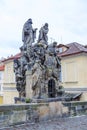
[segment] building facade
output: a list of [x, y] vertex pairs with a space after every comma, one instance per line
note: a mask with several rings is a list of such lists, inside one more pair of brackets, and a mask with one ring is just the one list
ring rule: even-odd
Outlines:
[[1, 60], [0, 63], [0, 104], [3, 104], [3, 79], [4, 67], [5, 67], [3, 63], [2, 62]]
[[[87, 48], [84, 46], [78, 43], [75, 42], [73, 43], [68, 44], [64, 47], [66, 48], [64, 52], [63, 50], [60, 54], [59, 52], [59, 56], [61, 57], [61, 72], [62, 84], [64, 87], [66, 91], [77, 92], [81, 92], [83, 93], [81, 97], [81, 100], [87, 100], [87, 66], [86, 68], [87, 62]], [[63, 44], [61, 47], [62, 48], [64, 48]]]
[[19, 57], [19, 53], [18, 55], [11, 57], [8, 58], [3, 61], [5, 68], [4, 67], [3, 78], [3, 104], [13, 104], [14, 102], [14, 97], [18, 97], [19, 96], [17, 91], [16, 88], [15, 77], [14, 70], [14, 66], [13, 68], [14, 64], [14, 58], [15, 58]]
[[[87, 62], [87, 50], [86, 46], [84, 46], [78, 43], [75, 42], [65, 45], [62, 44], [58, 45], [59, 52], [58, 55], [61, 59], [61, 75], [60, 79], [64, 88], [65, 88], [65, 91], [82, 93], [81, 100], [87, 100], [87, 66], [86, 68]], [[6, 104], [10, 104], [14, 103], [14, 97], [19, 97], [19, 95], [16, 89], [15, 77], [13, 65], [13, 62], [15, 58], [19, 58], [20, 56], [20, 54], [18, 54], [12, 57], [6, 58], [8, 59], [3, 60], [3, 64], [0, 65], [1, 66], [0, 71], [0, 105], [1, 103]]]

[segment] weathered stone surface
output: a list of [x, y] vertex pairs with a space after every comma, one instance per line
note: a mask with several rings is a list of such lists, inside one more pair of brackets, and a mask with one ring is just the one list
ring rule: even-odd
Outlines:
[[32, 81], [33, 83], [32, 76], [32, 72], [30, 71], [26, 71], [26, 89], [25, 87], [26, 91], [26, 98], [30, 98], [31, 99], [33, 95], [32, 86]]
[[14, 62], [14, 69], [16, 77], [16, 87], [19, 93], [19, 97], [34, 98], [43, 98], [52, 97], [56, 97], [58, 93], [57, 93], [59, 85], [60, 70], [61, 66], [59, 57], [57, 55], [57, 42], [53, 42], [52, 44], [48, 44], [48, 37], [47, 35], [49, 30], [48, 25], [48, 23], [45, 23], [43, 27], [42, 26], [39, 32], [38, 40], [35, 44], [36, 32], [37, 29], [33, 29], [32, 24], [32, 19], [28, 19], [25, 23], [23, 27], [22, 36], [23, 45], [24, 46], [20, 47], [21, 53], [22, 55], [20, 59], [15, 59]]
[[[81, 117], [66, 118], [58, 118], [55, 120], [50, 120], [45, 122], [33, 123], [25, 123], [21, 125], [6, 127], [8, 128], [4, 128], [4, 130], [87, 130], [87, 116], [79, 116]], [[3, 130], [2, 128], [1, 130]]]
[[40, 120], [44, 119], [45, 120], [49, 118], [49, 107], [47, 106], [41, 106], [39, 109]]
[[55, 117], [62, 116], [62, 107], [63, 107], [61, 103], [62, 102], [51, 102], [49, 103], [50, 113], [50, 117], [53, 117], [51, 118]]
[[[87, 114], [87, 108], [86, 106], [87, 102], [63, 102], [64, 103], [60, 102], [50, 102], [48, 103], [37, 103], [23, 104], [7, 105], [0, 106], [0, 127], [6, 127], [10, 125], [13, 125], [18, 124], [18, 125], [22, 123], [32, 123], [32, 124], [36, 122], [39, 122], [39, 125], [41, 121], [45, 121], [47, 122], [52, 120], [57, 119], [58, 126], [62, 124], [60, 122], [59, 120], [60, 118], [58, 117], [62, 117], [61, 120], [63, 124], [64, 119], [65, 119], [65, 123], [67, 123], [67, 129], [69, 126], [67, 122], [67, 119], [69, 123], [71, 119], [72, 118], [65, 118], [65, 116], [63, 115], [69, 116], [73, 116], [71, 115], [72, 114], [68, 115], [69, 113], [69, 108], [68, 110], [69, 105], [73, 107], [73, 106], [75, 107], [76, 105], [77, 109], [76, 108], [78, 116], [80, 114], [84, 115], [86, 111]], [[81, 106], [82, 104], [82, 109], [84, 104], [84, 109], [85, 111], [82, 110], [82, 114], [81, 111], [81, 107], [79, 107], [79, 105]], [[77, 123], [75, 122], [73, 122], [73, 123]], [[71, 122], [71, 127], [72, 125], [72, 124]], [[72, 115], [75, 116], [77, 115]], [[76, 120], [75, 117], [74, 119]], [[80, 123], [79, 126], [81, 123], [80, 121]], [[51, 124], [53, 125], [52, 122]], [[72, 105], [70, 104], [72, 103]], [[21, 128], [20, 126], [19, 128]], [[83, 130], [82, 128], [81, 130]], [[29, 128], [30, 130], [30, 127]]]
[[62, 116], [62, 111], [61, 111], [63, 106], [61, 102], [54, 102], [50, 103], [38, 103], [22, 104], [8, 105], [0, 106], [0, 122], [1, 126], [7, 126], [15, 124], [17, 124], [25, 122], [31, 122], [31, 123], [39, 121], [44, 120], [52, 119], [56, 117]]

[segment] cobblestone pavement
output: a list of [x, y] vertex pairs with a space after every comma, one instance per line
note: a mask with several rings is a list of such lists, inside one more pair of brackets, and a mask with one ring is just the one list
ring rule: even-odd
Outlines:
[[0, 128], [0, 130], [87, 130], [87, 116], [83, 116], [81, 117], [66, 118], [61, 118], [54, 120], [50, 120], [46, 122], [47, 121], [44, 122], [34, 123], [30, 124], [32, 123], [27, 123], [19, 125], [13, 126], [6, 128]]

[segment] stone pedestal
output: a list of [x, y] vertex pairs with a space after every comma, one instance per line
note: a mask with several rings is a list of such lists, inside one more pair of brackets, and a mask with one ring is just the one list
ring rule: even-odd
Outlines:
[[30, 71], [26, 71], [26, 85], [25, 89], [26, 93], [26, 98], [30, 98], [31, 99], [33, 95], [32, 86], [32, 72]]

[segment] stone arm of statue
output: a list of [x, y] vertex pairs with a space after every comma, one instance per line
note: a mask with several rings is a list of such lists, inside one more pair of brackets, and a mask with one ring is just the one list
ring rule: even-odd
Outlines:
[[28, 33], [28, 29], [25, 27], [24, 26], [23, 31], [26, 33]]
[[23, 28], [24, 33], [27, 34], [28, 33], [29, 35], [29, 32], [33, 31], [32, 25], [27, 23], [26, 22]]
[[27, 23], [25, 23], [23, 27], [23, 32], [27, 32], [32, 26]]
[[47, 34], [49, 30], [48, 28], [43, 27], [42, 29], [43, 33]]

